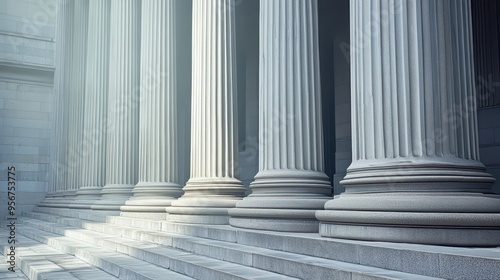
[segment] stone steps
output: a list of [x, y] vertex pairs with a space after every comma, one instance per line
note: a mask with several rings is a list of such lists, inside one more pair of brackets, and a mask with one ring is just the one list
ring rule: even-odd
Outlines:
[[[151, 243], [141, 242], [105, 234], [38, 220], [33, 220], [23, 219], [19, 231], [22, 234], [31, 234], [38, 240], [45, 238], [46, 242], [65, 252], [71, 252], [75, 249], [73, 244], [84, 243], [89, 247], [101, 248], [121, 256], [125, 256], [129, 259], [134, 258], [136, 262], [140, 260], [148, 265], [181, 273], [199, 279], [295, 279], [277, 274], [227, 262], [196, 255], [191, 253], [180, 250], [156, 245]], [[164, 273], [158, 273], [158, 277], [142, 278], [133, 277], [128, 279], [189, 279], [186, 277], [178, 277]], [[128, 266], [135, 263], [128, 260], [122, 263]], [[90, 259], [85, 259], [91, 263], [95, 263]], [[107, 271], [109, 268], [101, 267]], [[66, 240], [67, 238], [68, 242], [60, 242]]]
[[[87, 227], [92, 230], [103, 231], [117, 235], [144, 241], [169, 244], [169, 234], [174, 234], [210, 240], [213, 245], [217, 241], [225, 242], [230, 248], [235, 244], [244, 245], [254, 249], [265, 249], [318, 258], [322, 260], [330, 260], [387, 270], [447, 279], [500, 279], [500, 247], [494, 248], [467, 248], [384, 242], [372, 242], [323, 238], [316, 234], [285, 233], [260, 231], [234, 228], [229, 226], [214, 226], [187, 224], [178, 224], [165, 221], [158, 221], [116, 216], [109, 216], [93, 211], [84, 210], [78, 211], [64, 211], [60, 209], [44, 208], [35, 210], [39, 213], [32, 213], [33, 217], [43, 219], [44, 214], [56, 215], [63, 223], [71, 224], [76, 227]], [[184, 238], [182, 242], [178, 241], [174, 244], [188, 244], [189, 239]], [[191, 247], [180, 247], [186, 250]]]
[[[15, 247], [16, 261], [15, 273], [7, 270], [9, 265], [5, 265], [6, 255], [9, 251], [10, 244], [2, 244], [0, 247], [0, 252], [2, 259], [0, 279], [35, 279], [40, 280], [44, 279], [51, 280], [84, 280], [82, 279], [108, 280], [119, 279], [87, 263], [70, 254], [66, 254], [47, 245], [21, 235], [17, 234]], [[7, 232], [1, 229], [0, 236], [6, 236]]]
[[[26, 216], [36, 219], [25, 218], [22, 222], [31, 226], [68, 236], [77, 239], [112, 248], [124, 247], [130, 246], [130, 242], [119, 242], [117, 237], [131, 238], [137, 241], [159, 244], [171, 248], [193, 253], [197, 255], [230, 262], [248, 267], [252, 267], [302, 279], [349, 279], [353, 278], [360, 279], [436, 279], [434, 278], [348, 263], [308, 256], [233, 243], [157, 231], [139, 230], [135, 228], [83, 220], [39, 213], [27, 213]], [[145, 252], [136, 253], [132, 254], [144, 256]], [[131, 252], [130, 248], [123, 251]]]
[[[170, 271], [170, 270], [160, 267], [111, 250], [80, 241], [75, 239], [44, 231], [25, 225], [19, 224], [17, 229], [19, 234], [32, 239], [40, 243], [47, 244], [51, 247], [64, 253], [75, 257], [91, 265], [101, 269], [115, 277], [114, 279], [139, 279], [144, 280], [177, 279], [181, 280], [193, 278]], [[84, 273], [82, 277], [89, 279]]]

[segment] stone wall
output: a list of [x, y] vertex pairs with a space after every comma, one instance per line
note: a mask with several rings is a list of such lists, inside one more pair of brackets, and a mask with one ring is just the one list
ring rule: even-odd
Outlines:
[[480, 157], [481, 162], [486, 165], [488, 172], [496, 178], [493, 190], [500, 194], [500, 106], [495, 107], [481, 108], [478, 111], [478, 127], [479, 135]]
[[355, 46], [350, 46], [349, 21], [349, 0], [335, 0], [335, 9], [332, 9], [333, 26], [337, 28], [332, 28], [334, 73], [333, 74], [334, 83], [335, 101], [335, 174], [333, 178], [334, 195], [337, 195], [344, 191], [344, 187], [339, 183], [345, 175], [347, 167], [350, 165], [352, 156], [351, 151], [351, 125], [350, 70], [349, 58], [350, 52]]
[[238, 164], [239, 170], [239, 179], [248, 187], [254, 178], [258, 171], [259, 145], [259, 133], [258, 129], [259, 123], [259, 31], [259, 1], [244, 1], [236, 2], [236, 20], [237, 24], [236, 41], [237, 54], [238, 100], [238, 124], [239, 160]]
[[47, 188], [52, 114], [52, 92], [54, 57], [54, 34], [56, 9], [55, 1], [35, 0], [3, 0], [0, 12], [0, 155], [0, 219], [4, 219], [7, 211], [7, 167], [13, 165], [16, 169], [16, 209], [18, 214], [22, 211], [26, 211], [43, 198]]
[[500, 194], [500, 82], [500, 43], [499, 39], [500, 31], [500, 19], [497, 18], [500, 11], [500, 6], [496, 0], [479, 0], [471, 2], [474, 40], [474, 56], [477, 100], [478, 112], [478, 125], [480, 152], [481, 161], [486, 165], [487, 169], [497, 180], [494, 185], [494, 190]]

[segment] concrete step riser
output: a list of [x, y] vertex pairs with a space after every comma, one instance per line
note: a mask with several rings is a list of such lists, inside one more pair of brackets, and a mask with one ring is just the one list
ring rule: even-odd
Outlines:
[[[274, 256], [270, 252], [266, 251], [261, 254], [256, 252], [248, 252], [204, 244], [198, 244], [189, 238], [172, 237], [170, 246], [200, 255], [229, 261], [247, 266], [252, 266], [256, 268], [303, 279], [328, 279], [332, 277], [335, 279], [348, 279], [355, 276], [358, 279], [388, 279], [388, 277], [380, 277], [373, 275], [367, 275], [361, 272], [342, 270], [301, 261], [281, 258]], [[65, 234], [66, 236], [121, 252], [160, 265], [165, 264], [167, 260], [163, 260], [157, 254], [142, 251], [109, 239], [102, 239], [90, 236], [86, 233], [78, 232], [78, 230], [65, 230], [32, 223], [27, 221], [30, 226], [38, 227], [40, 229], [58, 234]], [[80, 222], [84, 227], [91, 230], [92, 223]], [[98, 225], [99, 229], [106, 229], [106, 225]], [[47, 218], [47, 220], [57, 220], [54, 216], [53, 219]], [[401, 273], [400, 278], [406, 276]], [[68, 220], [63, 220], [63, 222], [71, 222]], [[72, 224], [78, 223], [75, 220]]]
[[[293, 277], [297, 277], [303, 279], [327, 279], [324, 277], [330, 277], [335, 276], [335, 279], [346, 279], [351, 278], [351, 272], [346, 271], [342, 271], [312, 266], [308, 266], [307, 269], [296, 269], [305, 265], [298, 262], [292, 262], [262, 255], [257, 255], [250, 253], [231, 251], [220, 248], [222, 250], [215, 251], [207, 246], [195, 244], [187, 242], [186, 244], [179, 244], [173, 247], [179, 249], [186, 248], [186, 251], [209, 257], [217, 257], [222, 260], [226, 259], [241, 265], [252, 266], [254, 261], [259, 265], [253, 267], [278, 273]], [[177, 260], [139, 249], [112, 240], [93, 237], [77, 231], [59, 229], [43, 225], [28, 223], [28, 225], [44, 231], [62, 235], [108, 249], [117, 251], [154, 264], [168, 268], [172, 262]], [[186, 269], [199, 269], [199, 267], [191, 266]], [[383, 279], [370, 276], [368, 279]], [[306, 270], [310, 270], [309, 274], [303, 275]], [[220, 275], [216, 275], [218, 279], [224, 279]], [[269, 263], [275, 264], [269, 267]], [[228, 279], [234, 279], [230, 275]], [[227, 258], [220, 258], [225, 255]], [[181, 241], [173, 243], [183, 243]], [[184, 271], [176, 271], [181, 273]]]
[[[74, 257], [63, 253], [49, 246], [27, 238], [21, 235], [17, 235], [16, 258], [17, 271], [14, 278], [10, 278], [12, 274], [5, 275], [9, 279], [54, 280], [77, 280], [88, 279], [111, 280], [119, 279], [113, 276]], [[2, 255], [7, 255], [10, 245], [3, 245], [0, 249]], [[19, 277], [21, 271], [28, 278]], [[68, 271], [64, 268], [70, 266], [72, 269]]]
[[[119, 223], [131, 228], [131, 223], [135, 223], [137, 228], [149, 230], [151, 228], [155, 230], [161, 229], [166, 232], [245, 245], [253, 247], [286, 252], [302, 255], [306, 254], [313, 257], [327, 259], [408, 273], [453, 279], [467, 278], [472, 279], [486, 279], [500, 279], [500, 256], [490, 258], [491, 254], [483, 251], [474, 254], [474, 249], [449, 248], [438, 246], [432, 246], [405, 244], [381, 244], [370, 242], [339, 240], [305, 236], [270, 233], [220, 227], [206, 227], [183, 224], [174, 224], [166, 222], [142, 220], [119, 217], [108, 217], [106, 220], [114, 224]], [[78, 216], [78, 212], [69, 214], [58, 209], [42, 209], [48, 214], [60, 216]], [[146, 234], [128, 233], [122, 230], [121, 234], [127, 235], [131, 238], [155, 238]], [[168, 245], [169, 240], [164, 238], [161, 241]], [[45, 219], [44, 214], [40, 214], [40, 219]], [[86, 216], [92, 216], [91, 213], [85, 213]]]
[[122, 228], [118, 229], [105, 224], [97, 224], [90, 222], [86, 222], [79, 220], [59, 219], [56, 217], [47, 216], [43, 217], [35, 214], [31, 218], [42, 219], [51, 222], [89, 230], [106, 234], [128, 238], [140, 241], [152, 243], [175, 248], [226, 261], [229, 261], [244, 265], [252, 265], [252, 257], [255, 253], [237, 250], [229, 248], [224, 248], [213, 245], [199, 244], [192, 240], [193, 238], [171, 235], [165, 233], [159, 234], [151, 232], [145, 232]]
[[[107, 237], [101, 238], [80, 232], [77, 230], [68, 230], [35, 223], [25, 222], [26, 225], [51, 233], [61, 235], [97, 246], [125, 254], [130, 256], [167, 269], [183, 274], [189, 274], [195, 272], [202, 279], [219, 279], [223, 280], [240, 279], [249, 279], [245, 277], [239, 277], [233, 273], [232, 275], [209, 267], [205, 267], [184, 261], [175, 257], [175, 254], [172, 257], [159, 254], [146, 250], [148, 249], [137, 248], [128, 244], [115, 241]], [[77, 248], [56, 247], [59, 249], [69, 250], [69, 252], [78, 255], [79, 251], [71, 251]], [[272, 279], [289, 279], [291, 278], [276, 274]], [[82, 256], [87, 259], [88, 259], [88, 256]]]
[[42, 243], [50, 245], [49, 246], [67, 254], [73, 255], [89, 264], [99, 268], [120, 279], [135, 280], [158, 280], [163, 278], [148, 277], [144, 275], [132, 268], [126, 265], [122, 265], [111, 262], [99, 256], [99, 254], [95, 252], [91, 252], [83, 247], [71, 246], [54, 238], [46, 238], [32, 233], [20, 226], [18, 233], [22, 235]]
[[[202, 272], [203, 275], [211, 275], [214, 277], [212, 278], [207, 277], [206, 279], [246, 279], [244, 278], [239, 278], [232, 274], [224, 274], [223, 272], [215, 271], [195, 265], [173, 258], [145, 250], [139, 249], [132, 246], [109, 239], [103, 239], [85, 234], [87, 233], [78, 232], [78, 230], [67, 230], [28, 222], [24, 222], [25, 224], [38, 229], [52, 233], [61, 235], [111, 250], [128, 255], [133, 257], [171, 270], [183, 274], [189, 271], [196, 270]], [[325, 279], [323, 278], [319, 278], [313, 277], [312, 279]], [[178, 270], [175, 269], [177, 266]]]

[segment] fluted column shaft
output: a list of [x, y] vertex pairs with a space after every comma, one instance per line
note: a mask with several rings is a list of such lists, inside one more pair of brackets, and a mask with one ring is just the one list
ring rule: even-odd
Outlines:
[[184, 188], [185, 194], [168, 209], [169, 214], [168, 219], [172, 221], [183, 222], [224, 224], [228, 222], [227, 209], [233, 207], [238, 200], [242, 198], [245, 192], [244, 186], [237, 178], [237, 125], [235, 33], [234, 0], [193, 0], [193, 14], [192, 87], [191, 160], [191, 177]]
[[118, 210], [132, 194], [132, 189], [138, 181], [138, 155], [139, 90], [140, 68], [140, 20], [141, 2], [137, 0], [111, 0], [110, 30], [110, 49], [108, 113], [108, 133], [106, 151], [107, 149], [106, 184], [101, 192], [103, 198], [93, 205], [92, 209]]
[[57, 8], [56, 31], [55, 36], [56, 40], [55, 59], [54, 90], [53, 99], [53, 119], [51, 131], [51, 145], [50, 154], [51, 160], [49, 178], [49, 186], [45, 201], [40, 202], [40, 206], [50, 206], [56, 199], [61, 197], [65, 186], [65, 178], [67, 174], [66, 154], [67, 134], [67, 127], [65, 124], [68, 118], [67, 94], [68, 82], [67, 75], [70, 64], [71, 49], [72, 43], [71, 37], [73, 25], [73, 2], [65, 1], [57, 1]]
[[324, 172], [320, 77], [319, 68], [318, 21], [318, 1], [284, 0], [260, 0], [260, 43], [259, 130], [260, 145], [259, 154], [259, 171], [251, 184], [252, 194], [237, 204], [237, 208], [230, 211], [231, 217], [230, 224], [238, 227], [285, 231], [295, 231], [318, 232], [318, 223], [314, 217], [315, 210], [321, 209], [330, 196], [331, 190], [328, 178]]
[[139, 182], [133, 190], [134, 196], [126, 202], [126, 206], [121, 207], [122, 211], [135, 213], [121, 213], [128, 216], [139, 215], [143, 218], [147, 211], [149, 216], [159, 218], [166, 217], [165, 207], [170, 205], [173, 200], [183, 194], [181, 188], [177, 183], [178, 177], [177, 119], [176, 114], [177, 107], [176, 56], [176, 0], [149, 0], [142, 1], [141, 64], [141, 92], [139, 142]]
[[65, 167], [66, 175], [64, 176], [63, 199], [58, 202], [58, 207], [66, 207], [75, 199], [77, 189], [81, 186], [82, 151], [83, 135], [83, 110], [84, 90], [86, 46], [87, 36], [88, 12], [88, 0], [75, 0], [70, 5], [73, 9], [72, 28], [72, 32], [68, 34], [71, 41], [71, 51], [68, 58], [69, 66], [65, 69], [68, 73], [67, 77], [68, 84], [66, 94], [67, 96], [66, 107], [68, 111], [67, 118], [67, 122], [64, 124], [67, 132], [65, 149]]
[[324, 236], [347, 238], [457, 245], [491, 245], [500, 242], [497, 228], [500, 224], [500, 199], [481, 193], [489, 193], [493, 180], [479, 161], [471, 25], [470, 0], [422, 1], [373, 1], [351, 0], [351, 30], [352, 128], [353, 160], [342, 183], [347, 191], [324, 206], [327, 211], [318, 211], [317, 216], [322, 222], [319, 232]]
[[67, 189], [74, 191], [80, 187], [81, 183], [83, 124], [84, 106], [85, 82], [86, 49], [88, 16], [88, 0], [75, 0], [74, 7], [73, 49], [72, 57], [69, 99], [69, 120], [70, 122], [68, 130], [68, 158], [67, 160], [69, 169], [68, 174]]
[[57, 38], [55, 64], [55, 86], [57, 110], [57, 128], [56, 132], [57, 142], [57, 165], [54, 171], [56, 171], [54, 180], [55, 186], [55, 190], [59, 192], [65, 190], [67, 173], [67, 155], [66, 151], [68, 130], [67, 122], [69, 114], [68, 106], [69, 78], [69, 70], [71, 66], [72, 49], [73, 43], [72, 39], [73, 27], [74, 2], [63, 1], [59, 1], [59, 7], [57, 21]]
[[78, 208], [90, 208], [90, 206], [96, 199], [100, 198], [100, 192], [105, 183], [106, 167], [106, 131], [108, 84], [109, 49], [110, 7], [110, 0], [89, 0], [89, 19], [87, 49], [86, 66], [84, 110], [83, 149], [82, 154], [83, 160], [81, 172], [81, 186], [77, 193], [77, 198], [71, 207]]

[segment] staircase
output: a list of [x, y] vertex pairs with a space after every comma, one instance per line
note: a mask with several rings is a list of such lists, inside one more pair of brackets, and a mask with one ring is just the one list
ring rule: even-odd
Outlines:
[[[216, 226], [181, 224], [120, 216], [114, 212], [38, 207], [31, 213], [25, 213], [17, 220], [16, 237], [17, 267], [30, 279], [236, 279], [433, 279], [500, 279], [500, 248], [463, 248], [408, 244], [354, 241], [324, 238], [316, 234], [284, 233], [239, 229], [228, 226]], [[1, 244], [2, 256], [8, 251], [7, 244]], [[0, 278], [10, 275], [5, 269], [0, 272]], [[5, 227], [2, 227], [2, 235], [6, 236]]]

